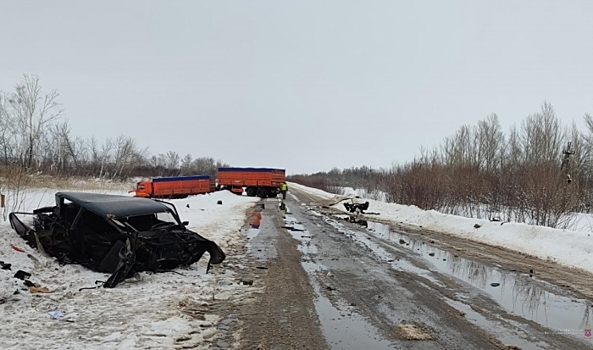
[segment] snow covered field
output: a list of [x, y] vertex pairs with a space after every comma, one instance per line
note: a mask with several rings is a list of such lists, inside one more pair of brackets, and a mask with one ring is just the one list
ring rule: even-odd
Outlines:
[[[563, 265], [579, 268], [593, 273], [593, 238], [591, 234], [593, 230], [593, 216], [582, 214], [577, 215], [575, 230], [556, 229], [517, 223], [510, 223], [492, 222], [482, 219], [475, 219], [458, 216], [443, 214], [436, 211], [426, 211], [413, 206], [408, 206], [367, 199], [358, 198], [354, 200], [362, 203], [368, 200], [370, 204], [369, 211], [379, 213], [378, 217], [382, 219], [414, 226], [421, 226], [426, 229], [458, 236], [477, 241], [525, 253], [543, 259], [548, 259]], [[329, 200], [338, 200], [344, 197], [292, 183], [288, 187], [304, 191]], [[342, 202], [333, 206], [345, 212]], [[477, 223], [480, 228], [474, 228]]]
[[[104, 281], [109, 275], [90, 271], [77, 265], [62, 266], [28, 246], [14, 232], [6, 220], [0, 223], [0, 261], [12, 264], [12, 270], [0, 270], [0, 316], [3, 320], [0, 335], [0, 349], [96, 349], [177, 348], [194, 346], [204, 350], [210, 345], [204, 341], [216, 339], [217, 331], [212, 325], [219, 321], [216, 311], [212, 310], [213, 304], [243, 298], [248, 292], [245, 287], [234, 283], [237, 276], [225, 266], [215, 267], [215, 274], [205, 274], [206, 258], [189, 267], [176, 269], [174, 273], [140, 273], [137, 278], [129, 279], [112, 289], [78, 289], [95, 286], [95, 281]], [[593, 218], [582, 214], [580, 231], [563, 230], [512, 223], [492, 222], [421, 210], [414, 207], [369, 200], [371, 212], [379, 212], [382, 219], [417, 226], [515, 250], [593, 272], [593, 240], [587, 227]], [[232, 252], [245, 243], [245, 233], [239, 232], [245, 221], [245, 214], [259, 199], [236, 195], [223, 191], [171, 201], [176, 205], [182, 219], [190, 221], [189, 228], [218, 243], [227, 253]], [[55, 189], [27, 190], [22, 198], [22, 212], [53, 204]], [[12, 277], [18, 269], [32, 273], [31, 281], [49, 289], [50, 293], [32, 293], [18, 280]], [[336, 202], [344, 197], [291, 183], [288, 188], [295, 188]], [[129, 195], [124, 191], [100, 191], [95, 192]], [[344, 212], [343, 201], [333, 206]], [[54, 311], [62, 315], [56, 319], [51, 316]], [[224, 205], [216, 205], [220, 199]], [[24, 252], [13, 249], [13, 245]]]
[[[129, 279], [112, 289], [99, 288], [79, 291], [80, 287], [95, 287], [95, 281], [105, 281], [108, 275], [91, 271], [78, 265], [60, 265], [31, 248], [11, 229], [8, 221], [1, 221], [0, 226], [0, 261], [12, 264], [12, 270], [0, 270], [0, 313], [2, 328], [0, 335], [0, 349], [95, 349], [174, 348], [192, 345], [205, 350], [209, 345], [203, 340], [215, 338], [217, 332], [211, 325], [217, 321], [217, 316], [209, 309], [212, 302], [237, 297], [239, 285], [227, 283], [234, 279], [232, 271], [224, 271], [224, 265], [213, 269], [225, 273], [205, 274], [207, 255], [196, 264], [189, 267], [176, 269], [176, 273], [140, 273], [138, 278]], [[224, 191], [172, 201], [176, 205], [182, 220], [190, 220], [189, 228], [218, 243], [227, 254], [233, 245], [242, 244], [245, 235], [239, 232], [245, 221], [245, 213], [259, 199], [236, 195]], [[29, 211], [38, 207], [53, 204], [55, 189], [27, 190], [23, 195], [23, 211]], [[30, 272], [32, 282], [49, 289], [50, 293], [32, 293], [18, 280], [12, 277], [17, 270]], [[121, 191], [94, 191], [104, 193], [129, 195]], [[49, 315], [51, 311], [63, 316], [56, 319]], [[224, 205], [216, 205], [220, 199]], [[14, 250], [13, 245], [24, 252]]]

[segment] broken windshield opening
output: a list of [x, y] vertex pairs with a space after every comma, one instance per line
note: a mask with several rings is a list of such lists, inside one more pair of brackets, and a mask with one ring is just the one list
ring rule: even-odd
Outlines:
[[166, 212], [153, 213], [145, 215], [134, 216], [123, 218], [116, 219], [121, 222], [125, 222], [134, 229], [139, 232], [180, 225], [179, 224], [178, 221], [174, 215], [168, 211], [164, 211]]

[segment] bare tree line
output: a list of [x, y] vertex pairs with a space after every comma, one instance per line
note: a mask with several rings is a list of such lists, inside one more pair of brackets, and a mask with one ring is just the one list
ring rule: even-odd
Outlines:
[[[512, 126], [508, 133], [504, 132], [495, 114], [490, 115], [473, 126], [463, 125], [457, 131], [432, 150], [421, 149], [420, 156], [410, 162], [395, 165], [388, 169], [375, 169], [365, 166], [291, 177], [292, 181], [335, 192], [346, 186], [365, 190], [368, 198], [385, 198], [389, 201], [455, 214], [481, 218], [495, 218], [558, 227], [567, 225], [565, 214], [576, 211], [588, 211], [593, 198], [593, 116], [584, 115], [586, 130], [578, 130], [575, 124], [562, 126], [551, 104], [543, 103], [540, 111], [528, 116], [518, 125]], [[64, 117], [57, 90], [43, 93], [37, 76], [25, 75], [12, 92], [0, 91], [0, 172], [4, 174], [35, 173], [62, 176], [88, 176], [112, 179], [122, 179], [134, 176], [166, 176], [200, 174], [216, 176], [217, 167], [229, 165], [209, 157], [194, 158], [189, 154], [182, 157], [174, 151], [150, 156], [147, 148], [141, 148], [133, 138], [123, 135], [101, 141], [93, 138], [87, 140], [72, 135], [68, 121]]]
[[45, 94], [36, 75], [24, 75], [22, 81], [16, 84], [14, 91], [0, 91], [0, 174], [14, 174], [16, 170], [25, 173], [39, 173], [58, 176], [88, 176], [112, 179], [122, 179], [134, 176], [167, 176], [196, 174], [215, 175], [218, 167], [228, 165], [209, 157], [194, 158], [189, 154], [182, 157], [177, 153], [171, 151], [164, 154], [150, 155], [147, 148], [140, 147], [134, 139], [125, 135], [121, 135], [100, 141], [95, 138], [85, 139], [73, 135], [68, 121], [63, 116], [62, 105], [58, 102], [59, 95], [56, 89]]
[[569, 227], [570, 213], [581, 211], [588, 211], [593, 200], [593, 116], [584, 115], [586, 130], [580, 131], [574, 123], [568, 126], [562, 126], [551, 104], [544, 102], [540, 111], [527, 116], [519, 125], [513, 125], [507, 134], [503, 131], [496, 114], [489, 115], [474, 126], [462, 125], [454, 135], [444, 139], [439, 146], [431, 150], [421, 149], [420, 156], [410, 162], [394, 165], [389, 169], [354, 168], [307, 175], [292, 176], [291, 180], [307, 185], [317, 184], [318, 188], [336, 192], [338, 185], [366, 189], [368, 193], [383, 191], [388, 201], [470, 217], [522, 222], [553, 227]]

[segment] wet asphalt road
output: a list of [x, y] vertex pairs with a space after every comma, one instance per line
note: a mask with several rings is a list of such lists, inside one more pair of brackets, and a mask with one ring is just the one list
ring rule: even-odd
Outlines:
[[368, 221], [362, 225], [348, 222], [322, 208], [306, 194], [292, 191], [285, 202], [288, 211], [283, 219], [275, 201], [266, 202], [265, 217], [278, 217], [284, 227], [269, 228], [266, 249], [277, 250], [269, 236], [290, 234], [301, 254], [301, 266], [307, 274], [312, 291], [311, 296], [320, 329], [328, 348], [335, 349], [501, 349], [511, 345], [521, 349], [580, 349], [593, 348], [593, 340], [586, 337], [585, 331], [593, 321], [590, 303], [575, 297], [557, 287], [518, 272], [508, 271], [432, 247], [430, 243], [412, 239], [404, 234], [393, 231], [389, 226]]

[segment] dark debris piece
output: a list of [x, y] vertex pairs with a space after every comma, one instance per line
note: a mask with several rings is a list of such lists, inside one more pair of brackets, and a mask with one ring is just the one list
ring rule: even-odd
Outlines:
[[23, 280], [25, 280], [31, 277], [31, 274], [27, 272], [20, 270], [19, 270], [15, 273], [14, 277]]
[[30, 287], [35, 287], [35, 284], [32, 282], [28, 280], [24, 280], [24, 282], [23, 282], [25, 286]]
[[347, 211], [352, 213], [357, 212], [364, 213], [365, 210], [368, 210], [369, 206], [369, 202], [368, 201], [364, 203], [344, 203], [344, 206]]
[[2, 261], [0, 261], [0, 268], [4, 270], [11, 270], [11, 267], [12, 265], [8, 263], [6, 263]]

